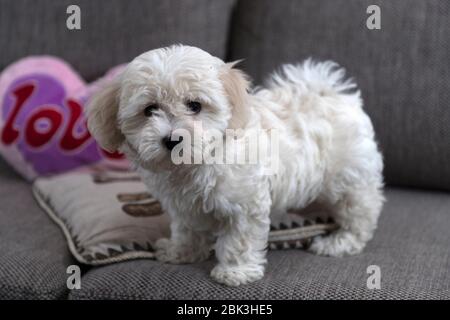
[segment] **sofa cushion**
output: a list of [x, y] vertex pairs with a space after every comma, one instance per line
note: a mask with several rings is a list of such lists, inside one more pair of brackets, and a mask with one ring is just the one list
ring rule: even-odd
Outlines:
[[[256, 283], [235, 288], [226, 287], [212, 281], [208, 275], [215, 262], [211, 260], [201, 263], [186, 265], [170, 265], [151, 260], [140, 260], [124, 262], [90, 269], [82, 278], [82, 289], [71, 291], [69, 298], [74, 299], [368, 299], [372, 298], [395, 299], [450, 299], [450, 254], [448, 247], [450, 240], [448, 212], [450, 205], [450, 195], [445, 193], [413, 191], [402, 189], [390, 189], [387, 193], [387, 202], [380, 219], [379, 226], [374, 238], [362, 254], [344, 258], [333, 258], [317, 256], [300, 250], [270, 251], [266, 277]], [[380, 266], [381, 276], [381, 289], [368, 290], [366, 283], [368, 278], [367, 269], [371, 265]]]
[[66, 283], [68, 275], [65, 271], [69, 265], [75, 264], [68, 250], [61, 231], [36, 204], [31, 192], [30, 185], [24, 181], [0, 159], [0, 283], [0, 299], [62, 299], [67, 297], [68, 290]]
[[75, 3], [70, 0], [37, 0], [33, 1], [21, 0], [0, 0], [0, 63], [0, 70], [15, 60], [26, 55], [49, 54], [63, 58], [78, 70], [85, 79], [90, 81], [100, 76], [112, 66], [129, 61], [137, 55], [151, 49], [176, 43], [190, 44], [201, 47], [215, 55], [221, 56], [225, 55], [229, 16], [234, 0], [211, 1], [207, 0], [168, 0], [164, 1], [152, 0], [131, 0], [127, 1], [117, 0], [102, 1], [80, 0], [75, 2], [81, 9], [81, 30], [69, 30], [66, 26], [66, 21], [69, 16], [66, 12], [68, 6]]
[[[450, 2], [445, 0], [397, 0], [325, 0], [321, 1], [295, 0], [274, 1], [270, 0], [239, 0], [232, 23], [230, 59], [246, 59], [242, 66], [259, 84], [264, 77], [282, 63], [297, 62], [309, 57], [321, 60], [332, 59], [342, 65], [360, 86], [367, 110], [374, 124], [386, 164], [385, 173], [387, 182], [396, 185], [436, 188], [450, 190], [450, 69], [448, 65], [450, 58], [450, 49], [448, 39], [450, 32]], [[368, 5], [378, 5], [381, 10], [381, 30], [369, 30], [366, 26], [366, 19], [370, 16], [366, 12]]]

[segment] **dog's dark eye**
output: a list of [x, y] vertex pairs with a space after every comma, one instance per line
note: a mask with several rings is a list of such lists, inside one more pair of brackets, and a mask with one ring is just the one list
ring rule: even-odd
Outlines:
[[158, 105], [154, 104], [152, 104], [148, 106], [144, 109], [144, 114], [146, 117], [150, 117], [154, 114], [152, 113], [158, 109]]
[[201, 103], [196, 101], [190, 101], [186, 103], [189, 110], [195, 114], [200, 112], [202, 107]]

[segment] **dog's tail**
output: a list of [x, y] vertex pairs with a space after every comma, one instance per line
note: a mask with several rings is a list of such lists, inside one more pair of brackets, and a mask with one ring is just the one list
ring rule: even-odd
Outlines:
[[294, 65], [290, 64], [283, 65], [280, 70], [274, 73], [270, 78], [268, 82], [268, 88], [285, 87], [294, 87], [299, 90], [303, 90], [308, 93], [312, 91], [323, 96], [347, 93], [359, 93], [356, 85], [353, 80], [345, 77], [345, 69], [338, 66], [338, 64], [332, 61], [316, 62], [311, 59], [307, 59], [303, 63]]

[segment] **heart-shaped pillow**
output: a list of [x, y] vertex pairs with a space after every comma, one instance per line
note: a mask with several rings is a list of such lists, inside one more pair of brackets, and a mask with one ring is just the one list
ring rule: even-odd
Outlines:
[[83, 110], [83, 106], [89, 97], [104, 81], [108, 81], [123, 69], [123, 65], [113, 68], [102, 78], [90, 84], [86, 84], [76, 72], [65, 62], [57, 58], [49, 56], [36, 56], [22, 59], [6, 68], [0, 75], [0, 155], [10, 163], [12, 167], [28, 180], [32, 180], [38, 176], [56, 174], [72, 170], [86, 170], [99, 169], [104, 167], [128, 169], [128, 162], [119, 154], [111, 154], [100, 148], [88, 132]]

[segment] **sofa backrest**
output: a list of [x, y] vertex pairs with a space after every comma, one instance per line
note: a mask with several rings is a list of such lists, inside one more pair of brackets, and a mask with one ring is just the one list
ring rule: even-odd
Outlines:
[[[361, 88], [366, 108], [374, 124], [379, 142], [385, 158], [385, 176], [388, 183], [396, 185], [443, 189], [450, 190], [450, 0], [322, 0], [318, 1], [302, 0], [240, 0], [232, 21], [230, 37], [230, 59], [246, 59], [242, 66], [259, 84], [267, 74], [283, 63], [300, 61], [308, 57], [323, 60], [334, 60], [347, 69], [348, 75], [354, 78]], [[370, 30], [366, 26], [368, 5], [378, 5], [381, 10], [381, 29]]]
[[[309, 57], [334, 60], [345, 67], [361, 88], [367, 111], [372, 118], [385, 159], [385, 174], [387, 182], [394, 185], [434, 188], [450, 190], [450, 18], [450, 0], [319, 0], [238, 0], [229, 28], [230, 16], [236, 0], [114, 0], [102, 1], [80, 0], [5, 0], [0, 2], [0, 70], [21, 57], [36, 54], [50, 54], [65, 58], [88, 82], [100, 76], [112, 66], [128, 61], [138, 54], [147, 50], [175, 43], [182, 43], [198, 46], [217, 56], [231, 60], [245, 58], [243, 68], [259, 83], [270, 72], [285, 62], [297, 62]], [[81, 30], [70, 30], [66, 27], [67, 7], [76, 3], [81, 9]], [[368, 6], [376, 4], [381, 8], [381, 30], [369, 30], [366, 26]]]
[[[4, 69], [7, 65], [20, 58], [28, 55], [49, 54], [66, 59], [86, 80], [92, 80], [100, 76], [112, 66], [129, 61], [137, 55], [148, 50], [176, 43], [191, 44], [202, 48], [222, 58], [225, 54], [229, 17], [235, 0], [144, 0], [111, 0], [103, 1], [81, 0], [1, 0], [0, 5], [0, 70]], [[69, 30], [66, 26], [66, 21], [70, 14], [65, 13], [70, 4], [78, 5], [81, 12], [81, 30]]]

